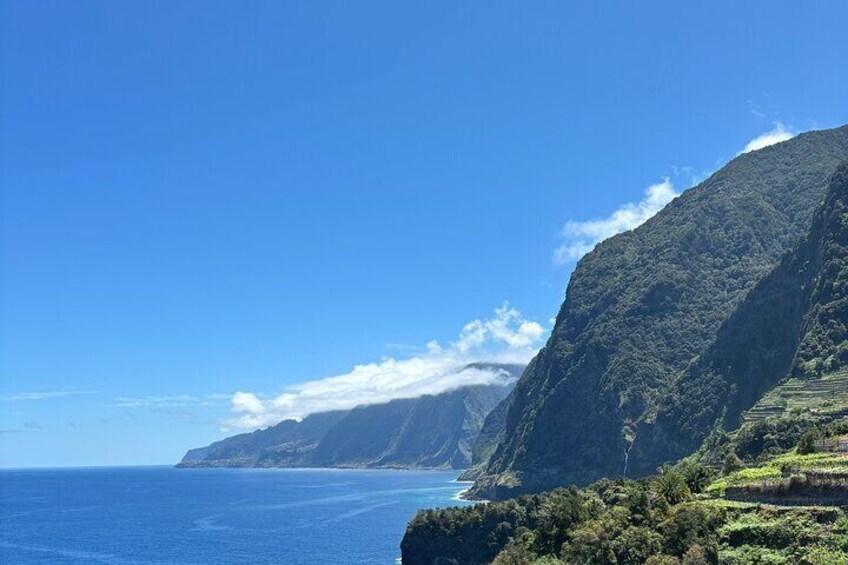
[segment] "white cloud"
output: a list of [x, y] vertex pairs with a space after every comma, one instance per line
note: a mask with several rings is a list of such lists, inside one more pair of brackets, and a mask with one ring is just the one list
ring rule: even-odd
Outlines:
[[[452, 345], [463, 352], [480, 347], [489, 341], [500, 342], [513, 349], [526, 348], [539, 340], [543, 332], [542, 327], [537, 323], [521, 319], [520, 312], [506, 304], [496, 309], [494, 318], [485, 321], [477, 320], [470, 322], [463, 327], [458, 340]], [[435, 342], [431, 342], [428, 347], [436, 347]]]
[[470, 322], [463, 327], [456, 341], [443, 347], [433, 340], [427, 344], [425, 352], [405, 359], [385, 358], [378, 362], [357, 365], [348, 373], [289, 386], [279, 395], [271, 397], [251, 392], [239, 391], [231, 397], [232, 410], [237, 416], [225, 423], [225, 431], [231, 428], [252, 429], [275, 424], [285, 419], [304, 417], [312, 413], [340, 409], [348, 409], [358, 405], [380, 403], [399, 398], [411, 398], [426, 394], [435, 394], [461, 386], [501, 382], [510, 377], [504, 371], [484, 366], [468, 366], [477, 362], [526, 364], [537, 351], [544, 333], [542, 326], [523, 317], [518, 310], [507, 303], [496, 309], [492, 318]]
[[715, 172], [715, 169], [698, 171], [695, 167], [689, 166], [679, 166], [673, 165], [672, 168], [673, 174], [677, 179], [685, 181], [688, 187], [692, 187], [704, 181]]
[[7, 394], [0, 396], [0, 400], [7, 401], [19, 401], [42, 400], [62, 397], [71, 395], [86, 394], [91, 394], [91, 391], [81, 391], [66, 390], [62, 391], [51, 391], [29, 392], [23, 392]]
[[130, 408], [145, 407], [168, 408], [188, 407], [193, 406], [212, 406], [230, 398], [229, 394], [212, 393], [199, 396], [184, 394], [165, 396], [123, 397], [114, 398], [116, 407]]
[[774, 144], [788, 140], [795, 136], [796, 134], [787, 129], [782, 123], [776, 122], [773, 129], [751, 140], [747, 144], [737, 155], [755, 151]]
[[568, 221], [561, 232], [565, 242], [554, 253], [554, 263], [565, 264], [576, 261], [593, 249], [596, 244], [616, 234], [634, 229], [653, 216], [678, 195], [670, 179], [666, 178], [661, 182], [650, 186], [645, 190], [644, 197], [640, 202], [623, 204], [606, 218], [586, 221]]
[[266, 409], [264, 403], [255, 395], [251, 393], [242, 392], [238, 392], [233, 395], [231, 400], [233, 412], [242, 413], [252, 413], [259, 414], [264, 413]]

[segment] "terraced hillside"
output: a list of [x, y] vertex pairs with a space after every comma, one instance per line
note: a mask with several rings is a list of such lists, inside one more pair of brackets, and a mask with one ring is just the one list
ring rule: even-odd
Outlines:
[[825, 420], [832, 420], [848, 416], [848, 370], [844, 370], [820, 378], [808, 379], [793, 378], [776, 387], [755, 404], [743, 417], [743, 423], [748, 424], [760, 422], [770, 418], [784, 418], [804, 415]]
[[820, 480], [825, 479], [840, 481], [848, 474], [848, 453], [840, 452], [818, 452], [807, 454], [799, 454], [795, 452], [790, 452], [779, 456], [768, 459], [761, 463], [735, 471], [711, 483], [705, 490], [707, 494], [715, 496], [724, 496], [729, 489], [739, 489], [747, 487], [759, 487], [766, 486], [770, 483], [776, 483], [795, 476]]

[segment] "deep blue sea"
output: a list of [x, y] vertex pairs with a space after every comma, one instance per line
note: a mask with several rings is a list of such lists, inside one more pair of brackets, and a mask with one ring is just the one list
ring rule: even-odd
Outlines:
[[465, 504], [454, 499], [464, 485], [454, 482], [457, 472], [405, 471], [236, 469], [179, 470], [166, 467], [0, 470], [0, 562], [18, 565], [55, 564], [178, 565], [283, 564], [393, 564], [400, 556], [399, 544], [408, 521], [419, 508]]

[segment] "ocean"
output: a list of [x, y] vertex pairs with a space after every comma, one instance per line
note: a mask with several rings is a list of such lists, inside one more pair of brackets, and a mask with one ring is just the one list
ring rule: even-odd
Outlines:
[[64, 564], [166, 565], [301, 564], [394, 564], [400, 556], [399, 545], [407, 523], [417, 509], [468, 504], [456, 498], [464, 485], [455, 482], [457, 472], [369, 470], [209, 469], [178, 470], [168, 467], [103, 468], [0, 470], [0, 563], [19, 565]]

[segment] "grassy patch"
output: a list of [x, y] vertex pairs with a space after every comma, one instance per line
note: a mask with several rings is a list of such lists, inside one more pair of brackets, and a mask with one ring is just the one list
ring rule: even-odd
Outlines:
[[794, 452], [781, 455], [752, 467], [745, 468], [713, 481], [705, 490], [708, 494], [721, 495], [728, 486], [741, 486], [764, 481], [777, 480], [784, 476], [784, 471], [788, 469], [795, 473], [815, 473], [823, 475], [835, 475], [848, 474], [848, 454], [824, 452], [801, 455]]

